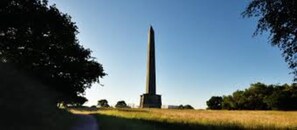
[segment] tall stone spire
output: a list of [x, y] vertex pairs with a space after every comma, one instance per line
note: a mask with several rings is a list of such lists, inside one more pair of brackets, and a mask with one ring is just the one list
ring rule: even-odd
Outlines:
[[146, 93], [142, 95], [141, 94], [140, 104], [140, 108], [161, 108], [161, 95], [157, 95], [156, 92], [156, 76], [155, 57], [155, 44], [154, 31], [152, 26], [150, 26], [148, 34], [148, 44], [147, 61], [147, 65], [146, 84]]
[[151, 94], [156, 94], [156, 76], [155, 59], [155, 46], [154, 31], [152, 26], [150, 26], [148, 34], [148, 46], [147, 63], [147, 67], [146, 84], [146, 93]]

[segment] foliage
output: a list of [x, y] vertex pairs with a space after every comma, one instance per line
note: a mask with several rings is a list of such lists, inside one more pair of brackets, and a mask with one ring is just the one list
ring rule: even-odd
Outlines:
[[208, 109], [214, 109], [215, 110], [222, 109], [222, 104], [223, 98], [219, 96], [212, 96], [206, 103], [208, 107]]
[[115, 106], [117, 108], [129, 108], [129, 105], [128, 107], [125, 101], [121, 100], [120, 102], [119, 100]]
[[235, 102], [232, 96], [230, 95], [226, 96], [223, 96], [222, 109], [232, 110], [236, 108]]
[[107, 100], [105, 99], [100, 100], [98, 102], [98, 106], [101, 107], [105, 107], [103, 108], [110, 107]]
[[88, 101], [88, 99], [82, 96], [78, 96], [76, 97], [75, 97], [70, 101], [66, 104], [62, 104], [65, 105], [67, 105], [68, 108], [70, 106], [75, 107], [79, 107], [84, 106], [82, 105]]
[[195, 108], [188, 104], [186, 105], [184, 105], [183, 109], [193, 109]]
[[270, 32], [270, 40], [272, 45], [277, 46], [283, 51], [283, 55], [290, 68], [293, 69], [293, 74], [295, 75], [294, 80], [297, 81], [297, 57], [296, 59], [297, 51], [297, 36], [296, 38], [297, 32], [297, 1], [295, 0], [254, 0], [247, 6], [246, 10], [241, 14], [245, 17], [259, 17], [257, 29], [253, 35], [261, 34], [264, 32]]
[[1, 0], [0, 5], [0, 15], [1, 19], [0, 26], [0, 63], [12, 65], [15, 71], [23, 72], [28, 75], [37, 80], [42, 84], [48, 86], [52, 90], [58, 92], [56, 93], [54, 103], [72, 104], [80, 95], [84, 94], [86, 88], [90, 87], [92, 83], [99, 82], [99, 77], [103, 77], [105, 74], [102, 65], [97, 62], [91, 55], [91, 50], [87, 49], [80, 45], [76, 35], [78, 34], [77, 27], [74, 22], [72, 22], [70, 16], [61, 12], [54, 6], [48, 6], [47, 1], [45, 0]]
[[288, 85], [280, 87], [273, 92], [269, 97], [270, 98], [267, 98], [265, 102], [272, 108], [270, 109], [277, 110], [297, 110], [297, 87], [293, 85], [294, 86], [286, 86]]
[[[281, 85], [266, 85], [262, 83], [254, 83], [256, 84], [251, 84], [251, 86], [243, 91], [238, 90], [236, 91], [231, 95], [229, 95], [221, 97], [216, 97], [218, 98], [222, 98], [222, 103], [221, 101], [222, 106], [221, 109], [234, 110], [297, 110], [297, 88], [296, 84], [288, 85], [287, 84]], [[213, 102], [214, 98], [215, 97], [211, 97], [211, 98], [207, 103], [209, 109], [215, 109], [218, 107], [213, 107], [215, 103], [210, 103]]]
[[178, 109], [194, 109], [191, 105], [187, 104], [188, 105], [180, 105], [179, 104]]

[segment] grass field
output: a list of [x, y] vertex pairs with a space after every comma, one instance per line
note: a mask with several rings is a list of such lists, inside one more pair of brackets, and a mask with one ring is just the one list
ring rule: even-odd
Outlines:
[[93, 111], [87, 110], [69, 110], [74, 113], [85, 114], [91, 114], [95, 116], [98, 121], [101, 130], [181, 130], [210, 129], [297, 129], [297, 112], [291, 111], [288, 112], [284, 111], [223, 111], [201, 110], [179, 110], [157, 109], [102, 109]]

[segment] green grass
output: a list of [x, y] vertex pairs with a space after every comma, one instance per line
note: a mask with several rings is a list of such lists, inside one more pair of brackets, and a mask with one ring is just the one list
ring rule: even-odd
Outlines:
[[297, 129], [297, 112], [291, 111], [288, 112], [284, 111], [222, 111], [200, 110], [179, 110], [157, 109], [102, 109], [98, 110], [91, 111], [77, 110], [70, 110], [74, 113], [87, 114], [91, 114], [95, 116], [98, 121], [101, 130], [186, 130], [209, 129], [228, 129], [226, 130], [235, 129]]

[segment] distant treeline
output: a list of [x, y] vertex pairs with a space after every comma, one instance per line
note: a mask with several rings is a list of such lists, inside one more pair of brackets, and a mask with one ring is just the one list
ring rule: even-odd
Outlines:
[[288, 84], [278, 85], [268, 85], [261, 83], [254, 83], [256, 84], [251, 84], [250, 87], [244, 90], [239, 90], [235, 91], [232, 95], [216, 96], [211, 97], [206, 103], [208, 107], [208, 109], [213, 109], [218, 110], [222, 109], [231, 110], [297, 110], [297, 84], [293, 84], [289, 85]]

